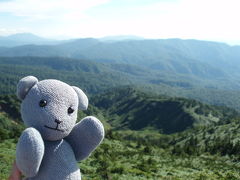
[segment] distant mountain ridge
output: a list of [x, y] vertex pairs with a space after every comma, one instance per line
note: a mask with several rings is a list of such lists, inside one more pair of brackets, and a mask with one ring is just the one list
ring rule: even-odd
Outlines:
[[129, 35], [121, 35], [117, 36], [106, 36], [102, 38], [99, 38], [99, 40], [104, 41], [122, 41], [137, 40], [143, 40], [144, 38], [139, 36]]
[[[8, 48], [0, 51], [0, 56], [40, 56], [47, 57], [52, 56], [87, 59], [102, 62], [125, 63], [146, 66], [153, 69], [164, 71], [174, 71], [178, 73], [183, 73], [193, 72], [198, 70], [198, 64], [203, 64], [207, 67], [215, 68], [215, 71], [222, 71], [227, 68], [229, 68], [235, 72], [239, 70], [240, 64], [236, 68], [236, 63], [240, 57], [240, 46], [229, 46], [225, 44], [212, 42], [192, 40], [169, 39], [151, 40], [137, 40], [121, 41], [105, 42], [90, 38], [73, 40], [61, 43], [57, 45], [25, 46], [20, 46], [12, 48]], [[204, 73], [209, 73], [207, 69]]]
[[56, 44], [57, 42], [56, 40], [44, 38], [30, 33], [17, 33], [19, 34], [15, 34], [7, 36], [0, 36], [0, 47], [10, 47], [26, 45], [33, 44], [37, 45], [44, 44]]

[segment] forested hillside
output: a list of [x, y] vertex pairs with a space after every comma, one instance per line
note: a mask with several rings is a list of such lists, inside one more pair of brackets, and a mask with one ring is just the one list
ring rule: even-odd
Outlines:
[[[203, 104], [194, 100], [180, 99], [175, 99], [167, 97], [157, 97], [153, 95], [147, 95], [138, 91], [128, 88], [122, 88], [122, 90], [109, 92], [109, 99], [106, 99], [106, 94], [99, 96], [92, 97], [89, 103], [93, 102], [97, 107], [91, 105], [88, 111], [84, 112], [79, 112], [79, 120], [86, 115], [95, 115], [103, 122], [106, 130], [106, 134], [105, 139], [98, 149], [86, 160], [79, 163], [84, 179], [130, 179], [183, 179], [234, 179], [236, 180], [240, 178], [239, 169], [239, 153], [240, 143], [239, 139], [240, 129], [238, 115], [230, 110], [225, 113], [224, 109]], [[0, 121], [1, 125], [0, 132], [0, 179], [7, 179], [13, 161], [15, 156], [15, 149], [17, 140], [21, 132], [24, 128], [20, 119], [19, 109], [20, 101], [16, 99], [16, 96], [2, 95], [0, 98]], [[168, 125], [176, 127], [174, 124], [181, 120], [174, 114], [178, 109], [174, 109], [173, 102], [177, 103], [180, 110], [185, 113], [182, 108], [184, 105], [196, 110], [195, 116], [191, 119], [197, 123], [193, 128], [178, 133], [166, 135], [162, 130], [159, 134], [161, 127], [156, 126], [162, 121], [159, 121], [164, 113], [159, 105], [164, 104], [164, 110], [168, 109], [172, 116], [168, 118], [173, 121]], [[133, 99], [140, 100], [141, 104], [148, 106], [155, 101], [154, 110], [158, 110], [160, 114], [154, 113], [150, 116], [156, 121], [154, 123], [150, 121], [148, 127], [155, 127], [155, 130], [149, 128], [140, 131], [122, 130], [117, 130], [122, 125], [131, 129], [131, 124], [122, 124], [123, 120], [131, 114], [135, 108], [135, 114], [140, 114], [144, 116], [142, 105], [136, 103]], [[211, 123], [211, 121], [216, 119], [220, 120], [216, 123]], [[126, 116], [122, 115], [124, 108], [128, 107], [125, 111]], [[200, 122], [196, 115], [203, 117]], [[209, 112], [214, 115], [209, 120]], [[145, 119], [149, 118], [147, 115]], [[139, 122], [137, 118], [135, 121]]]
[[111, 87], [130, 84], [131, 81], [123, 74], [119, 72], [114, 72], [105, 65], [97, 63], [81, 60], [76, 61], [76, 60], [65, 58], [50, 58], [28, 57], [17, 57], [13, 58], [0, 58], [0, 88], [0, 93], [5, 94], [14, 93], [16, 90], [16, 85], [20, 78], [29, 75], [33, 75], [39, 78], [40, 80], [49, 78], [52, 79], [57, 79], [70, 83], [68, 84], [76, 85], [80, 87], [90, 93], [95, 93], [100, 92], [105, 89]]
[[229, 119], [235, 118], [238, 114], [237, 112], [231, 109], [222, 107], [216, 107], [201, 103], [195, 100], [186, 99], [182, 98], [172, 98], [165, 96], [158, 96], [144, 93], [129, 87], [127, 88], [118, 88], [110, 90], [105, 93], [98, 96], [94, 96], [92, 99], [94, 105], [109, 115], [109, 122], [113, 127], [117, 129], [146, 130], [146, 129], [157, 130], [163, 133], [173, 133], [186, 130], [187, 128], [191, 128], [195, 126], [205, 126], [222, 123], [226, 122]]

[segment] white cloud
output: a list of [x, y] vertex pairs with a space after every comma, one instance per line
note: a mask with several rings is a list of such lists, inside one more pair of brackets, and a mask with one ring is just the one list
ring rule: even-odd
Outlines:
[[108, 2], [110, 0], [12, 0], [14, 1], [2, 2], [0, 0], [0, 12], [5, 12], [10, 13], [16, 16], [21, 16], [29, 18], [33, 20], [40, 19], [55, 19], [67, 16], [70, 14], [75, 14], [77, 13], [78, 15], [82, 13], [86, 10], [92, 7]]
[[83, 20], [73, 24], [69, 24], [69, 35], [71, 34], [77, 36], [100, 36], [122, 34], [134, 34], [151, 38], [172, 38], [170, 37], [187, 38], [205, 39], [214, 40], [229, 40], [240, 39], [240, 24], [238, 23], [240, 15], [238, 8], [240, 4], [240, 0], [180, 0], [176, 1], [163, 1], [144, 6], [136, 6], [129, 9], [119, 9], [115, 8], [108, 17], [107, 11], [104, 16], [93, 14], [96, 16], [86, 16]]
[[23, 33], [27, 31], [25, 28], [12, 29], [6, 28], [0, 28], [0, 35], [5, 36], [18, 33]]
[[146, 27], [155, 27], [155, 30], [152, 30], [152, 33], [149, 33], [150, 36], [159, 35], [176, 37], [189, 38], [212, 39], [228, 38], [229, 39], [240, 38], [240, 24], [238, 23], [240, 15], [239, 6], [240, 8], [240, 0], [182, 0], [175, 3], [160, 3], [153, 6], [148, 7], [148, 11], [151, 14], [145, 16], [145, 20], [147, 23]]

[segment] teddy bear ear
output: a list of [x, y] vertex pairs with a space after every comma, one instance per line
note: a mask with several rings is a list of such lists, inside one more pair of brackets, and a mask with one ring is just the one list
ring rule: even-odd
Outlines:
[[20, 100], [23, 100], [29, 91], [38, 81], [38, 79], [36, 77], [32, 76], [27, 76], [23, 78], [18, 82], [17, 87], [17, 95]]
[[79, 102], [78, 108], [81, 110], [87, 110], [88, 106], [88, 99], [84, 92], [79, 88], [75, 86], [72, 86], [76, 93], [77, 93]]

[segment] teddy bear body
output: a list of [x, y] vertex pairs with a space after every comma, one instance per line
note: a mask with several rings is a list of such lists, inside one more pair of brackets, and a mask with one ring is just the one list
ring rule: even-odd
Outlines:
[[67, 140], [60, 140], [58, 141], [45, 141], [44, 143], [45, 151], [41, 164], [40, 168], [36, 176], [29, 178], [26, 179], [29, 180], [43, 180], [64, 179], [78, 180], [81, 179], [80, 171], [78, 165], [77, 165], [74, 153], [71, 147], [66, 141]]
[[102, 124], [97, 118], [90, 116], [83, 118], [79, 123], [75, 124], [77, 119], [77, 109], [86, 110], [88, 105], [88, 99], [81, 89], [67, 84], [60, 81], [51, 79], [47, 80], [39, 81], [33, 76], [28, 76], [20, 80], [17, 93], [19, 98], [22, 100], [21, 109], [22, 118], [25, 124], [28, 128], [24, 130], [18, 141], [16, 153], [16, 160], [17, 166], [25, 176], [27, 180], [51, 180], [55, 179], [62, 180], [80, 180], [81, 177], [77, 162], [88, 157], [91, 153], [100, 143], [103, 139], [104, 135], [104, 129]]

